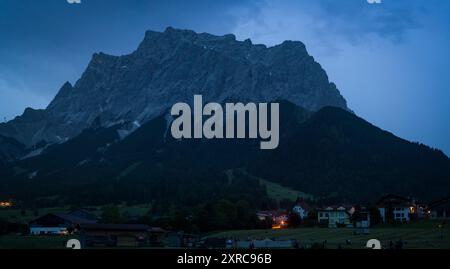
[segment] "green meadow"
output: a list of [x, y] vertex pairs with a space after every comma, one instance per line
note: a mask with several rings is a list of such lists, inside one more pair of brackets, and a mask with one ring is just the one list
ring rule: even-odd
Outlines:
[[345, 249], [363, 249], [369, 239], [377, 239], [381, 241], [383, 248], [388, 248], [391, 241], [403, 240], [405, 249], [450, 249], [450, 227], [438, 228], [438, 222], [428, 221], [424, 221], [418, 223], [401, 225], [397, 227], [387, 226], [375, 228], [371, 228], [369, 235], [354, 235], [354, 229], [344, 228], [338, 228], [334, 229], [326, 228], [303, 228], [275, 230], [249, 230], [229, 231], [212, 234], [208, 237], [240, 238], [240, 240], [253, 239], [264, 239], [266, 238], [280, 240], [296, 239], [300, 247], [306, 247], [315, 244], [321, 244], [326, 241], [326, 247], [329, 249], [335, 249], [340, 246]]

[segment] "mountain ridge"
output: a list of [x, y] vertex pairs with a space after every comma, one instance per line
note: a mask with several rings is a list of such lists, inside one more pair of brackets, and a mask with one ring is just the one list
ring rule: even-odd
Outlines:
[[[371, 124], [354, 114], [320, 65], [308, 53], [303, 43], [296, 41], [286, 41], [276, 46], [255, 45], [249, 40], [237, 41], [234, 35], [217, 36], [169, 27], [163, 32], [147, 31], [143, 40], [134, 52], [119, 57], [96, 52], [81, 77], [74, 85], [66, 82], [45, 110], [27, 108], [22, 115], [7, 123], [0, 124], [0, 197], [15, 198], [32, 203], [44, 199], [46, 204], [82, 203], [101, 204], [124, 201], [137, 202], [155, 202], [160, 205], [195, 204], [199, 201], [233, 196], [251, 202], [257, 198], [259, 204], [266, 203], [264, 189], [255, 178], [263, 178], [278, 184], [319, 197], [333, 197], [342, 201], [360, 202], [374, 199], [386, 191], [430, 200], [450, 195], [450, 160], [443, 152], [404, 140]], [[202, 94], [204, 102], [280, 102], [280, 143], [276, 150], [260, 151], [256, 139], [215, 140], [199, 139], [177, 140], [167, 134], [170, 121], [169, 108], [177, 102], [192, 103], [194, 94]], [[230, 184], [224, 171], [247, 171], [251, 177], [241, 174], [236, 185]], [[233, 192], [224, 193], [224, 188]]]
[[[163, 114], [149, 121], [124, 138], [119, 137], [118, 129], [124, 128], [120, 125], [108, 127], [93, 127], [84, 131], [76, 137], [64, 143], [50, 146], [41, 155], [8, 164], [9, 172], [0, 183], [8, 185], [8, 192], [0, 195], [16, 197], [20, 200], [57, 196], [64, 200], [76, 202], [108, 203], [114, 201], [148, 202], [154, 200], [170, 202], [170, 189], [188, 193], [204, 192], [213, 186], [220, 186], [224, 171], [244, 168], [250, 175], [269, 180], [274, 183], [323, 198], [333, 197], [336, 201], [362, 202], [377, 198], [386, 193], [397, 193], [428, 201], [449, 195], [450, 179], [450, 159], [440, 151], [404, 140], [371, 124], [348, 111], [339, 108], [325, 107], [316, 112], [309, 112], [287, 101], [280, 101], [280, 145], [276, 150], [264, 151], [259, 149], [257, 140], [197, 139], [178, 140], [166, 135], [168, 118]], [[181, 190], [172, 184], [183, 184], [185, 189]], [[158, 191], [164, 191], [165, 197], [158, 196]]]
[[47, 142], [60, 142], [72, 138], [98, 118], [108, 126], [122, 120], [143, 123], [155, 117], [175, 103], [180, 101], [189, 102], [194, 94], [202, 94], [205, 101], [219, 102], [231, 98], [244, 102], [264, 102], [285, 99], [313, 111], [329, 105], [347, 108], [346, 102], [320, 65], [308, 53], [303, 43], [296, 41], [286, 41], [276, 46], [253, 45], [250, 40], [239, 41], [232, 35], [217, 36], [204, 33], [199, 34], [189, 30], [179, 30], [169, 27], [163, 32], [147, 31], [142, 42], [134, 52], [121, 56], [114, 56], [103, 53], [95, 53], [81, 77], [74, 85], [66, 82], [45, 110], [39, 110], [39, 120], [29, 117], [28, 112], [7, 123], [0, 124], [0, 134], [14, 138], [27, 146], [31, 146], [43, 140]]

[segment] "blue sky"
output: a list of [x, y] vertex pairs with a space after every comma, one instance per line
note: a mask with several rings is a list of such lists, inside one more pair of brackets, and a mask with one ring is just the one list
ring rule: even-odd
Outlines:
[[0, 118], [8, 120], [22, 113], [25, 107], [45, 108], [65, 81], [75, 82], [80, 76], [94, 52], [103, 52], [118, 55], [129, 53], [135, 49], [143, 37], [145, 30], [163, 30], [168, 26], [218, 34], [234, 33], [240, 39], [251, 38], [253, 42], [274, 45], [286, 40], [299, 40], [305, 43], [309, 52], [326, 69], [331, 81], [335, 82], [352, 110], [370, 122], [399, 136], [412, 141], [418, 141], [443, 150], [449, 155], [450, 151], [450, 0], [382, 0], [382, 4], [368, 4], [366, 0], [285, 0], [273, 1], [217, 0], [203, 1], [101, 0], [81, 0], [81, 4], [68, 4], [66, 0], [0, 0]]

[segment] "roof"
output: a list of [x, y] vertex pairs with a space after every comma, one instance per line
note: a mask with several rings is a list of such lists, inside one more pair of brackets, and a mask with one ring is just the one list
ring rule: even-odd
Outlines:
[[392, 194], [388, 194], [379, 199], [378, 203], [377, 201], [377, 206], [386, 206], [384, 205], [399, 206], [408, 207], [415, 203], [414, 202], [412, 199], [405, 197], [397, 195]]
[[448, 197], [443, 199], [442, 199], [431, 203], [428, 208], [432, 210], [450, 209], [450, 197]]
[[317, 211], [347, 211], [351, 209], [352, 208], [348, 208], [344, 206], [338, 206], [334, 205], [332, 206], [328, 206], [320, 208], [317, 208]]
[[111, 230], [118, 231], [116, 230], [127, 231], [144, 231], [160, 233], [164, 233], [166, 231], [165, 230], [159, 227], [153, 227], [143, 224], [82, 224], [80, 229], [87, 230]]
[[151, 232], [159, 233], [157, 232], [162, 233], [168, 232], [167, 231], [160, 227], [151, 227], [150, 233]]
[[35, 219], [30, 222], [30, 225], [35, 224], [36, 224], [40, 221], [44, 221], [49, 219], [50, 218], [55, 217], [60, 219], [67, 223], [71, 224], [72, 225], [78, 225], [92, 223], [96, 223], [96, 221], [94, 220], [84, 218], [67, 214], [61, 214], [49, 213]]
[[344, 206], [327, 206], [329, 207], [319, 208], [316, 210], [319, 212], [343, 212], [350, 216], [354, 213], [351, 210], [351, 208], [347, 208]]

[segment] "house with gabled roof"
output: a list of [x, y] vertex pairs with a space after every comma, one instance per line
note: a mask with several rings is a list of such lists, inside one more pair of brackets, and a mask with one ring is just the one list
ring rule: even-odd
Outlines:
[[351, 220], [351, 216], [352, 208], [347, 208], [343, 206], [326, 206], [328, 207], [318, 208], [317, 211], [318, 222], [323, 225], [325, 225], [330, 228], [345, 227], [352, 227]]
[[376, 204], [381, 216], [383, 222], [392, 222], [390, 221], [399, 222], [410, 222], [410, 215], [416, 211], [416, 205], [415, 200], [410, 198], [392, 194], [389, 194], [382, 197]]
[[446, 220], [450, 220], [450, 197], [448, 197], [431, 203], [430, 204], [427, 211], [429, 214], [430, 219]]
[[63, 214], [49, 213], [34, 220], [29, 223], [30, 234], [35, 235], [66, 235], [71, 233], [72, 231], [79, 230], [80, 225], [85, 224], [93, 224], [98, 221], [91, 219], [87, 219], [76, 215], [68, 214]]

